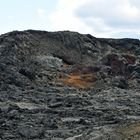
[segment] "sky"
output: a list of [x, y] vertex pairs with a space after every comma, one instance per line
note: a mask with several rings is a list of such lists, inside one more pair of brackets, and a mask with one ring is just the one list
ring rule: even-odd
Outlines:
[[56, 31], [60, 31], [67, 30], [74, 31], [85, 34], [91, 34], [96, 37], [117, 38], [136, 38], [140, 39], [140, 0], [0, 0], [0, 34], [1, 34], [15, 30], [23, 30], [32, 29], [37, 30]]

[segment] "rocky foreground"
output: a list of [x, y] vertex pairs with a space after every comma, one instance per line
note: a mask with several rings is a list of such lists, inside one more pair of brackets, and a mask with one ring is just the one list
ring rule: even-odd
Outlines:
[[88, 34], [84, 35], [74, 32], [65, 31], [63, 32], [51, 32], [29, 30], [21, 32], [16, 31], [1, 35], [0, 38], [0, 139], [3, 140], [55, 140], [140, 140], [140, 41], [136, 39], [108, 39], [96, 38]]

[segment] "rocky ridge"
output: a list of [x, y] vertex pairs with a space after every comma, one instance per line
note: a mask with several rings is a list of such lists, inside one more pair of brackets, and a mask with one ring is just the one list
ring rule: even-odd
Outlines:
[[140, 45], [140, 41], [137, 39], [112, 39], [96, 38], [88, 34], [83, 35], [75, 32], [64, 31], [62, 32], [50, 32], [42, 31], [29, 30], [25, 31], [14, 31], [0, 36], [0, 139], [5, 140], [13, 139], [17, 140], [23, 139], [48, 140], [122, 140], [126, 139], [139, 140], [140, 138], [140, 126], [139, 122], [140, 118]]

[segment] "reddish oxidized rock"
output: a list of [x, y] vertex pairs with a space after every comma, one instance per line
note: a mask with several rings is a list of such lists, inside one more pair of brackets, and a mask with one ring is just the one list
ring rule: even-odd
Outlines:
[[125, 58], [128, 64], [135, 64], [136, 59], [134, 55], [128, 54], [123, 54], [122, 56]]

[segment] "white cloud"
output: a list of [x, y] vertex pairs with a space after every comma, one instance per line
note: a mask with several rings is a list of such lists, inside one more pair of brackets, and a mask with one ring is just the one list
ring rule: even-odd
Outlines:
[[[137, 18], [140, 14], [140, 10], [135, 6], [131, 5], [131, 3], [127, 2], [126, 3], [123, 7], [120, 7], [120, 9], [121, 13], [119, 14], [121, 14], [126, 18]], [[122, 8], [122, 9], [121, 10], [121, 8]]]
[[[52, 30], [68, 30], [77, 31], [81, 33], [89, 33], [99, 37], [123, 37], [130, 35], [130, 37], [136, 37], [139, 35], [140, 29], [140, 2], [137, 0], [85, 0], [58, 0], [58, 7], [55, 11], [51, 13], [49, 17], [51, 22], [51, 26]], [[120, 35], [122, 34], [123, 36]]]
[[52, 30], [69, 30], [83, 32], [91, 32], [92, 28], [88, 26], [79, 18], [75, 15], [74, 11], [79, 7], [86, 3], [86, 2], [90, 0], [86, 0], [59, 0], [58, 5], [58, 6], [57, 10], [50, 14], [49, 18], [50, 18]]
[[9, 20], [13, 20], [15, 18], [13, 16], [9, 16], [7, 17]]
[[109, 1], [101, 0], [94, 0], [87, 3], [84, 6], [80, 7], [79, 8], [76, 12], [78, 15], [80, 17], [84, 19], [89, 17], [92, 18], [100, 18], [109, 26], [113, 26], [126, 27], [132, 25], [136, 26], [137, 23], [140, 22], [140, 18], [139, 20], [140, 14], [140, 9], [139, 11], [140, 6], [133, 4], [135, 3], [130, 3], [130, 1], [128, 0], [116, 0], [118, 1], [112, 0], [107, 0]]
[[37, 9], [37, 15], [41, 18], [43, 18], [45, 15], [45, 10], [41, 8]]

